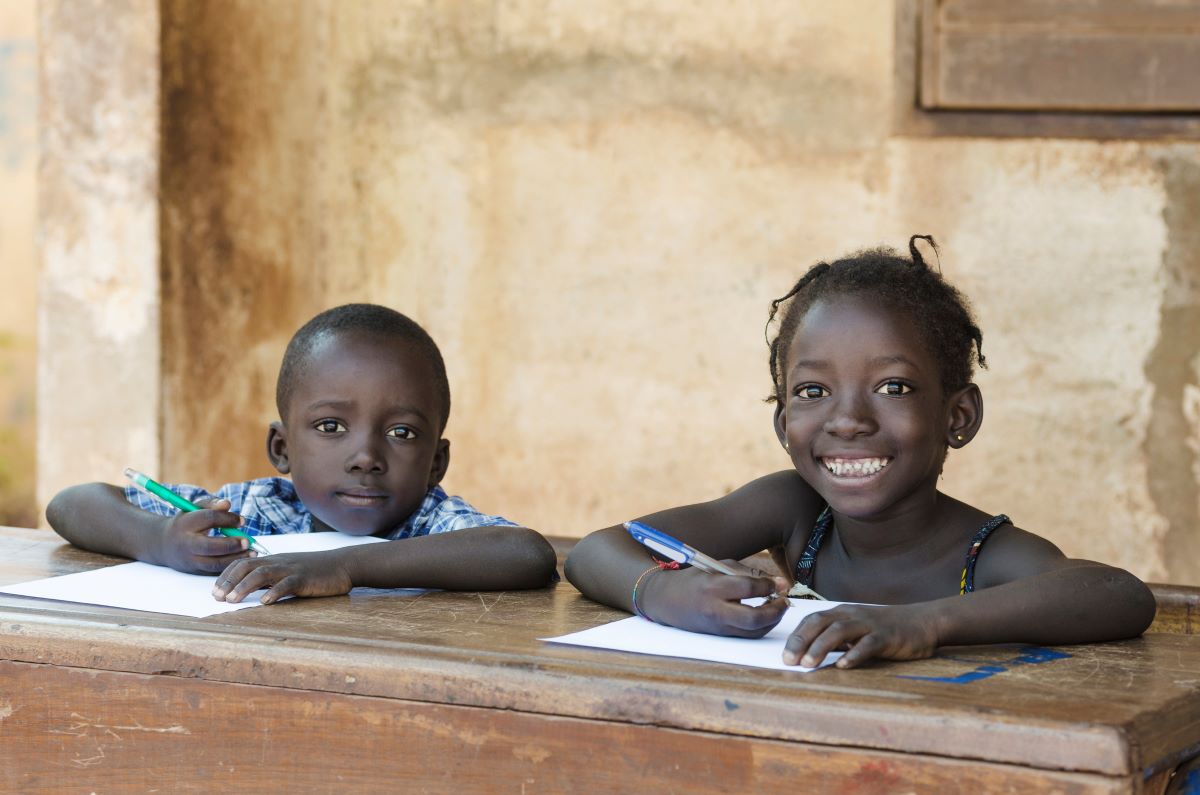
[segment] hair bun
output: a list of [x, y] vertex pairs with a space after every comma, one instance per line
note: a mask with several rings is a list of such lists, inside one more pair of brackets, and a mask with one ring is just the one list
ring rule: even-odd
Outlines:
[[928, 266], [918, 249], [916, 243], [917, 240], [926, 240], [937, 255], [938, 251], [937, 245], [932, 235], [922, 234], [915, 234], [910, 237], [908, 246], [913, 263], [927, 268]]

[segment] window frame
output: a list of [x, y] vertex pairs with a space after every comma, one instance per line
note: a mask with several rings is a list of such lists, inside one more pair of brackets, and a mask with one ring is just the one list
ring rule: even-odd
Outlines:
[[932, 34], [933, 13], [939, 0], [895, 0], [894, 130], [897, 135], [920, 137], [1044, 137], [1151, 140], [1200, 140], [1200, 112], [1106, 112], [1084, 111], [931, 109], [922, 107], [920, 89], [922, 77], [922, 39]]

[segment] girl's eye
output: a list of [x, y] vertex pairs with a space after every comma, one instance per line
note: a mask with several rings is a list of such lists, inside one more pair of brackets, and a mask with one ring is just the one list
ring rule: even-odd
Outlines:
[[416, 433], [411, 427], [400, 425], [388, 429], [387, 434], [389, 436], [406, 440], [410, 440], [416, 438]]
[[897, 396], [906, 394], [911, 392], [913, 388], [902, 382], [893, 380], [886, 382], [876, 390], [877, 393], [892, 396]]
[[329, 419], [326, 419], [315, 422], [313, 427], [319, 432], [325, 434], [331, 434], [345, 431], [346, 427], [341, 423], [335, 420]]
[[805, 384], [798, 387], [795, 392], [796, 397], [805, 400], [814, 400], [827, 396], [831, 393], [822, 386], [815, 384]]

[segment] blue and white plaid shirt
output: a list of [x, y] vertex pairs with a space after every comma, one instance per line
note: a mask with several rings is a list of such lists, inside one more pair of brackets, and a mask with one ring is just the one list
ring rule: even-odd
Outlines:
[[[231, 510], [244, 518], [242, 529], [250, 535], [307, 533], [312, 531], [312, 515], [300, 500], [291, 481], [284, 478], [272, 477], [224, 485], [214, 494], [200, 487], [186, 484], [163, 485], [190, 502], [205, 497], [230, 500]], [[389, 539], [401, 539], [483, 526], [518, 526], [503, 517], [481, 513], [458, 496], [448, 496], [440, 486], [434, 486], [427, 493], [417, 510], [401, 525], [385, 537]], [[178, 509], [132, 486], [127, 486], [124, 491], [128, 501], [140, 508], [164, 516], [174, 515]]]

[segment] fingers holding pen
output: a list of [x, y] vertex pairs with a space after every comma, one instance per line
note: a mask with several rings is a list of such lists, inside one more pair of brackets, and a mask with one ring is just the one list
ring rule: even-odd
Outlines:
[[745, 594], [736, 598], [769, 597], [786, 593], [791, 584], [789, 580], [783, 576], [752, 567], [735, 560], [728, 559], [721, 562], [741, 576], [731, 578], [735, 581], [740, 582], [749, 581], [753, 583]]
[[750, 606], [737, 603], [728, 603], [722, 619], [727, 629], [726, 633], [734, 636], [755, 638], [762, 637], [780, 622], [788, 609], [787, 599], [770, 600], [758, 606]]
[[[257, 553], [250, 548], [251, 540], [246, 536], [209, 535], [214, 523], [210, 521], [202, 521], [198, 527], [190, 528], [181, 535], [179, 543], [184, 549], [192, 563], [193, 568], [204, 573], [218, 573], [225, 569], [231, 561], [255, 556]], [[227, 527], [234, 524], [224, 517], [233, 515], [212, 512], [218, 518], [219, 526]]]
[[[242, 523], [241, 517], [226, 510], [204, 508], [189, 512], [182, 512], [167, 519], [154, 561], [181, 571], [199, 573], [215, 573], [221, 571], [227, 563], [230, 556], [248, 556], [249, 539], [212, 534], [216, 528], [238, 528]], [[228, 501], [220, 501], [221, 507], [228, 509]]]
[[741, 575], [712, 574], [694, 568], [680, 571], [664, 571], [653, 574], [645, 580], [639, 602], [641, 611], [651, 620], [693, 631], [740, 637], [757, 638], [765, 634], [781, 620], [788, 607], [787, 599], [770, 600], [756, 606], [743, 604], [741, 600], [768, 596], [777, 591], [775, 581], [768, 577]]
[[209, 495], [196, 497], [191, 503], [198, 508], [204, 510], [209, 510], [228, 511], [231, 506], [230, 500]]

